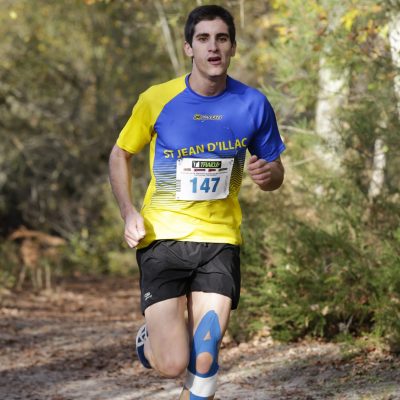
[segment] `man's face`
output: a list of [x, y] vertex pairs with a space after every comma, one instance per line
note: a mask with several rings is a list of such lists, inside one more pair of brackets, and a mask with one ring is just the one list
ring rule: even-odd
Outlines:
[[191, 47], [189, 43], [185, 42], [185, 49], [186, 55], [193, 58], [193, 72], [199, 73], [206, 78], [214, 78], [225, 75], [229, 66], [231, 57], [235, 55], [236, 45], [231, 43], [229, 35], [228, 27], [223, 20], [218, 18], [214, 20], [205, 20], [200, 22], [196, 25]]

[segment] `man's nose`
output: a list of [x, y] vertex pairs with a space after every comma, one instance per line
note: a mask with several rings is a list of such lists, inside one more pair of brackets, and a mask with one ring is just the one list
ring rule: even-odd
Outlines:
[[218, 50], [218, 44], [216, 38], [211, 38], [209, 41], [209, 46], [208, 50], [214, 52]]

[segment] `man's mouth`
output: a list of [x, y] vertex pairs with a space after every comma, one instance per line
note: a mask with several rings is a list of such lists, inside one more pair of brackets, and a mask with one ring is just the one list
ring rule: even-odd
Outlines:
[[212, 57], [208, 58], [208, 62], [212, 64], [213, 65], [219, 65], [221, 62], [221, 57], [215, 56], [216, 57]]

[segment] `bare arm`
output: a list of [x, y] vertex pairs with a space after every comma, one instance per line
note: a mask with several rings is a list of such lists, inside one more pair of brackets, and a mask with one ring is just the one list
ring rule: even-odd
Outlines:
[[279, 156], [275, 161], [268, 162], [263, 159], [259, 159], [254, 154], [250, 159], [247, 169], [250, 176], [255, 183], [259, 186], [261, 190], [266, 191], [272, 191], [278, 189], [281, 185], [283, 181], [284, 177], [284, 168]]
[[116, 145], [114, 145], [109, 158], [109, 175], [111, 186], [121, 212], [121, 216], [125, 223], [125, 239], [131, 248], [136, 247], [141, 239], [145, 236], [145, 231], [143, 218], [140, 214], [134, 207], [132, 203], [131, 190], [131, 173], [130, 160], [132, 155]]

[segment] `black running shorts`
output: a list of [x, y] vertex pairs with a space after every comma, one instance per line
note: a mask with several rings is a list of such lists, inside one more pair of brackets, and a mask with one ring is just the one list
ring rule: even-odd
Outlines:
[[232, 309], [237, 309], [240, 295], [240, 247], [229, 244], [192, 242], [169, 240], [160, 240], [153, 242], [147, 247], [137, 251], [137, 259], [140, 271], [141, 307], [143, 315], [146, 307], [161, 301], [182, 296], [194, 291], [222, 294], [232, 299]]

